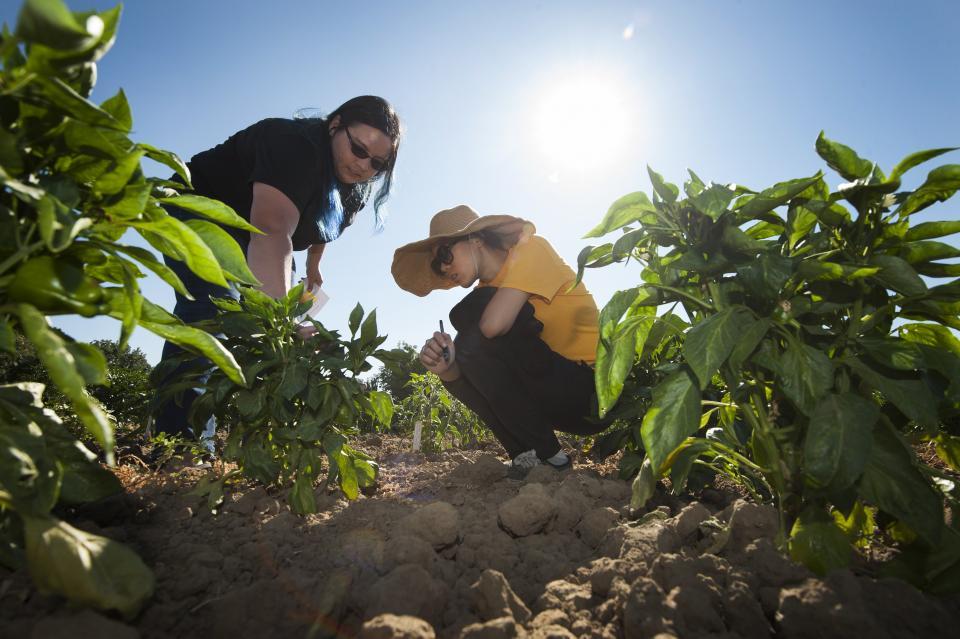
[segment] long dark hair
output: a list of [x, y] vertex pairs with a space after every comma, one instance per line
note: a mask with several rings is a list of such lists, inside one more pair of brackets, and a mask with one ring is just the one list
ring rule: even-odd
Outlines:
[[[356, 123], [365, 124], [379, 130], [390, 139], [393, 148], [388, 159], [386, 168], [375, 176], [371, 182], [381, 182], [373, 201], [373, 208], [378, 229], [383, 226], [383, 216], [381, 209], [390, 195], [390, 190], [393, 185], [393, 170], [397, 160], [397, 153], [400, 149], [400, 138], [403, 132], [399, 117], [389, 102], [376, 95], [360, 95], [345, 102], [332, 111], [325, 117], [318, 117], [304, 113], [313, 110], [303, 109], [294, 117], [307, 117], [318, 120], [317, 134], [323, 137], [325, 151], [329, 152], [329, 122], [340, 115], [340, 127], [349, 126]], [[357, 184], [344, 202], [347, 216], [350, 221], [364, 203], [372, 190], [371, 183]]]

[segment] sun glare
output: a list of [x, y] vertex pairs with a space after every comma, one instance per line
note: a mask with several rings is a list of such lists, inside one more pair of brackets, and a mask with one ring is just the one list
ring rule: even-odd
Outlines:
[[[551, 176], [573, 171], [584, 173], [598, 171], [622, 160], [630, 137], [630, 122], [622, 93], [614, 80], [583, 74], [554, 84], [545, 90], [535, 107], [534, 130], [542, 152], [546, 158]], [[551, 177], [551, 181], [557, 181], [556, 177]]]

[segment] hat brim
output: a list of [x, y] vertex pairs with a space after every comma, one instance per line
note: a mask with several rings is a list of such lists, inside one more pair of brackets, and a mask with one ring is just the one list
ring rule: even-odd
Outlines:
[[391, 271], [396, 282], [400, 288], [422, 297], [434, 290], [447, 290], [457, 286], [453, 282], [434, 273], [430, 266], [433, 256], [433, 246], [446, 240], [463, 236], [483, 230], [491, 230], [502, 236], [507, 246], [513, 246], [523, 237], [535, 233], [535, 227], [531, 222], [514, 216], [506, 215], [489, 215], [477, 218], [461, 229], [454, 232], [436, 235], [427, 239], [409, 243], [395, 250]]

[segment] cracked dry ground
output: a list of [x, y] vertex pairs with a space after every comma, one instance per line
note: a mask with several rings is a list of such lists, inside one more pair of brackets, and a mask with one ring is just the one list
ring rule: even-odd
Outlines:
[[821, 580], [775, 551], [776, 512], [713, 489], [683, 500], [660, 492], [643, 513], [629, 513], [629, 483], [617, 479], [613, 465], [597, 466], [585, 461], [562, 473], [541, 466], [522, 481], [507, 478], [504, 463], [489, 451], [448, 451], [432, 457], [403, 451], [400, 439], [372, 437], [360, 444], [382, 464], [378, 492], [351, 503], [320, 487], [317, 491], [320, 513], [302, 518], [290, 514], [282, 496], [254, 487], [236, 487], [217, 516], [186, 492], [202, 476], [199, 471], [145, 475], [123, 472], [127, 493], [115, 508], [88, 514], [74, 525], [131, 544], [157, 573], [157, 591], [138, 618], [128, 624], [90, 611], [70, 611], [61, 599], [36, 594], [24, 573], [0, 572], [0, 637], [201, 637], [205, 639], [249, 637], [605, 637], [872, 637], [952, 637], [960, 620], [960, 598], [927, 597], [901, 581], [866, 577], [863, 570], [835, 572]]

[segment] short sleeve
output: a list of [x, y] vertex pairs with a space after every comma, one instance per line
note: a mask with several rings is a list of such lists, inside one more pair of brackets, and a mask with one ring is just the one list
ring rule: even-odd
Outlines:
[[289, 198], [303, 215], [311, 198], [317, 178], [316, 153], [310, 141], [298, 135], [287, 133], [281, 133], [266, 129], [261, 131], [254, 147], [255, 156], [249, 181], [267, 184], [279, 190]]
[[572, 282], [576, 276], [572, 270], [560, 257], [549, 243], [540, 236], [533, 236], [512, 249], [504, 275], [497, 284], [498, 287], [517, 289], [542, 298], [549, 302], [565, 286]]

